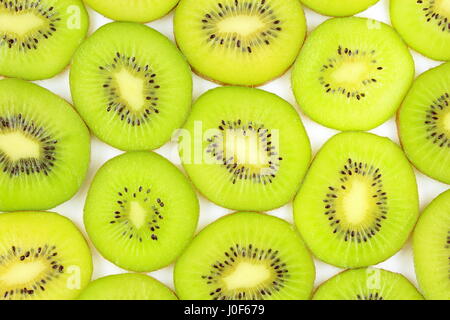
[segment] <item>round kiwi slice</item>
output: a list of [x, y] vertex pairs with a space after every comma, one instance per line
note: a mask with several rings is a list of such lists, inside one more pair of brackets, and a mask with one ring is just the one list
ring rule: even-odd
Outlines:
[[120, 21], [141, 22], [141, 23], [148, 22], [158, 19], [164, 16], [175, 7], [179, 0], [112, 0], [85, 0], [85, 2], [95, 10], [107, 17], [114, 20]]
[[292, 65], [303, 43], [306, 32], [306, 22], [300, 1], [270, 0], [181, 0], [175, 12], [174, 25], [175, 37], [180, 48], [197, 73], [220, 83], [250, 86], [260, 85], [281, 75]]
[[88, 28], [89, 18], [81, 0], [0, 0], [0, 75], [33, 80], [50, 78], [63, 70], [69, 63], [74, 52], [86, 35]]
[[301, 0], [302, 3], [310, 8], [315, 11], [324, 15], [331, 16], [341, 17], [346, 16], [351, 16], [360, 12], [364, 11], [379, 1], [380, 0], [338, 0], [340, 1], [332, 0]]
[[450, 196], [450, 190], [447, 190], [432, 201], [430, 205], [425, 209], [420, 218], [413, 235], [413, 245], [415, 269], [419, 284], [426, 298], [429, 299], [450, 300]]
[[258, 89], [235, 87], [224, 87], [210, 90], [197, 100], [185, 126], [185, 130], [180, 139], [180, 152], [183, 165], [194, 184], [207, 198], [221, 206], [236, 210], [265, 211], [279, 207], [292, 200], [309, 165], [311, 154], [310, 143], [300, 118], [296, 111], [289, 103], [275, 95]]
[[401, 108], [398, 114], [398, 126], [400, 139], [406, 154], [410, 160], [420, 171], [433, 178], [446, 183], [450, 185], [450, 75], [450, 63], [446, 63], [424, 73], [417, 78], [405, 99]]
[[92, 272], [92, 260], [89, 248], [81, 233], [70, 220], [56, 213], [44, 212], [16, 212], [0, 214], [0, 300], [37, 299], [41, 300], [72, 299], [76, 298], [80, 292], [90, 281]]
[[163, 35], [147, 26], [134, 23], [125, 23], [117, 22], [108, 24], [100, 28], [87, 40], [82, 44], [75, 54], [70, 75], [70, 85], [75, 106], [88, 125], [97, 137], [116, 148], [130, 151], [156, 149], [169, 140], [174, 130], [182, 126], [190, 109], [192, 97], [192, 76], [188, 63], [172, 43]]
[[78, 115], [67, 102], [50, 92], [34, 84], [15, 79], [0, 80], [0, 210], [5, 211], [30, 210], [44, 210], [52, 208], [69, 199], [77, 192], [81, 185], [88, 169], [90, 154], [90, 138], [88, 130]]
[[390, 15], [392, 24], [402, 37], [413, 49], [430, 58], [437, 60], [450, 60], [450, 0], [390, 0]]
[[151, 277], [143, 274], [133, 274], [129, 273], [125, 274], [112, 275], [100, 278], [90, 283], [83, 291], [78, 298], [78, 300], [177, 300], [177, 298], [171, 290], [158, 281]]
[[89, 190], [85, 206], [84, 220], [86, 229], [93, 243], [104, 257], [124, 269], [135, 271], [152, 271], [168, 265], [176, 259], [194, 235], [198, 220], [199, 204], [195, 193], [189, 182], [181, 172], [167, 160], [157, 154], [149, 152], [133, 152], [121, 155], [107, 162], [97, 173]]
[[333, 137], [325, 144], [316, 157], [294, 202], [294, 215], [296, 224], [305, 242], [318, 258], [335, 266], [352, 268], [373, 265], [385, 260], [398, 251], [406, 241], [416, 222], [418, 215], [418, 194], [415, 176], [411, 166], [400, 148], [389, 139], [362, 132], [349, 132], [339, 134]]
[[293, 89], [298, 103], [305, 113], [315, 121], [325, 126], [340, 130], [369, 130], [383, 123], [395, 113], [411, 84], [415, 73], [412, 57], [407, 47], [393, 29], [384, 23], [364, 18], [349, 17], [351, 18], [334, 18], [326, 21], [312, 32], [300, 54], [295, 66], [292, 76]]
[[313, 296], [313, 300], [423, 300], [423, 298], [411, 282], [402, 275], [381, 269], [373, 268], [364, 268], [362, 269], [355, 269], [342, 272], [328, 280], [319, 287]]
[[176, 263], [174, 273], [174, 280], [177, 293], [181, 299], [190, 300], [262, 300], [271, 299], [276, 300], [309, 299], [312, 291], [315, 275], [315, 268], [311, 257], [298, 234], [290, 224], [285, 221], [275, 217], [259, 213], [240, 212], [226, 216], [207, 226], [204, 230], [200, 232]]

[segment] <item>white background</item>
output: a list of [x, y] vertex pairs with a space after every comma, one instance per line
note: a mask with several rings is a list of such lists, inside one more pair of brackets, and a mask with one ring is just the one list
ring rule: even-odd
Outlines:
[[[122, 152], [105, 144], [94, 137], [92, 141], [92, 155], [90, 168], [87, 178], [78, 194], [71, 200], [52, 210], [71, 218], [86, 235], [83, 224], [83, 207], [87, 191], [95, 173], [105, 161], [121, 153]], [[301, 113], [296, 103], [291, 89], [290, 78], [290, 70], [283, 76], [260, 88], [274, 93], [285, 99], [295, 106], [300, 113], [311, 141], [314, 153], [337, 131], [326, 128], [314, 122]], [[412, 254], [411, 241], [408, 241], [404, 248], [393, 257], [378, 266], [404, 275], [416, 284]], [[421, 210], [437, 195], [449, 188], [449, 186], [433, 180], [417, 172], [421, 206]], [[34, 82], [71, 101], [68, 77], [69, 71], [67, 70], [53, 79]], [[231, 211], [217, 206], [200, 197], [201, 206], [200, 221], [198, 230]], [[101, 257], [90, 243], [94, 259], [94, 270], [93, 279], [107, 275], [126, 272]], [[375, 19], [389, 24], [388, 0], [381, 0], [378, 4], [358, 15]], [[340, 271], [341, 270], [316, 260], [316, 286]], [[173, 40], [173, 12], [164, 18], [148, 24]], [[398, 142], [397, 132], [394, 118], [370, 132], [387, 137]], [[412, 51], [416, 65], [416, 71], [417, 75], [440, 64]], [[173, 283], [172, 274], [174, 266], [170, 266], [150, 274], [173, 289]], [[218, 86], [194, 75], [194, 99], [206, 91]], [[155, 151], [166, 157], [180, 167], [175, 144], [169, 143]], [[88, 8], [91, 22], [89, 34], [91, 34], [102, 25], [111, 21]], [[305, 7], [309, 33], [318, 25], [328, 18], [315, 13]], [[292, 205], [289, 204], [281, 208], [268, 213], [293, 223]]]

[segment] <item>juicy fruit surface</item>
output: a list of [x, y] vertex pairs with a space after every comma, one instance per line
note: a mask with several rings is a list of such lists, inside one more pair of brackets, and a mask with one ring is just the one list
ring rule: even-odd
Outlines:
[[315, 271], [313, 262], [301, 239], [291, 225], [281, 219], [264, 214], [243, 212], [226, 216], [211, 224], [200, 232], [176, 263], [174, 274], [176, 291], [181, 299], [206, 300], [222, 300], [309, 299], [315, 278]]
[[448, 190], [437, 197], [425, 210], [421, 216], [414, 232], [413, 243], [415, 269], [419, 284], [426, 298], [431, 299], [450, 300], [450, 267], [449, 263], [450, 257], [450, 191]]
[[112, 146], [124, 150], [143, 150], [156, 149], [169, 140], [174, 130], [182, 125], [186, 118], [190, 108], [192, 95], [192, 77], [188, 64], [173, 44], [160, 33], [146, 26], [133, 23], [123, 23], [118, 22], [104, 25], [79, 47], [75, 55], [70, 75], [70, 85], [75, 106], [95, 135]]
[[336, 135], [327, 142], [316, 157], [294, 202], [294, 215], [297, 226], [305, 242], [318, 258], [333, 265], [352, 268], [373, 265], [387, 259], [400, 249], [407, 239], [418, 217], [418, 200], [417, 187], [414, 173], [409, 163], [398, 146], [388, 139], [367, 133], [348, 132]]
[[93, 243], [105, 258], [125, 269], [136, 271], [152, 271], [168, 265], [180, 254], [191, 239], [195, 231], [197, 224], [199, 207], [196, 195], [189, 182], [180, 171], [164, 158], [154, 153], [148, 152], [135, 152], [122, 155], [107, 162], [97, 173], [89, 191], [85, 206], [84, 220], [86, 229]]
[[151, 277], [141, 274], [120, 274], [118, 275], [107, 276], [96, 280], [90, 283], [83, 291], [78, 298], [78, 300], [177, 300], [177, 298], [171, 290], [158, 281]]
[[236, 210], [252, 210], [265, 211], [282, 206], [292, 199], [297, 191], [309, 164], [311, 156], [311, 147], [299, 115], [291, 105], [279, 97], [261, 90], [236, 87], [228, 87], [211, 90], [198, 99], [185, 125], [186, 132], [181, 135], [180, 152], [183, 165], [194, 184], [208, 199], [224, 207]]
[[398, 123], [399, 135], [406, 154], [410, 160], [420, 171], [433, 178], [446, 183], [450, 185], [450, 75], [450, 62], [430, 70], [418, 77], [404, 101], [398, 115]]
[[343, 16], [350, 16], [365, 10], [379, 1], [380, 0], [338, 0], [340, 1], [332, 0], [301, 0], [302, 3], [307, 6], [313, 10], [325, 15], [342, 17]]
[[0, 0], [0, 75], [31, 80], [50, 78], [60, 72], [64, 67], [68, 65], [75, 50], [85, 37], [88, 27], [88, 16], [81, 0]]
[[315, 29], [306, 42], [295, 65], [292, 77], [293, 88], [297, 101], [305, 113], [315, 121], [325, 126], [340, 130], [369, 130], [383, 123], [396, 112], [414, 77], [414, 63], [407, 47], [393, 29], [383, 23], [373, 20], [352, 17], [350, 18], [336, 18], [328, 20]]
[[335, 276], [324, 283], [320, 286], [313, 297], [313, 300], [423, 300], [423, 298], [414, 286], [402, 275], [381, 269], [371, 268], [364, 268], [345, 271]]
[[72, 299], [76, 298], [82, 289], [89, 283], [92, 272], [92, 262], [89, 248], [84, 238], [71, 221], [55, 213], [43, 212], [17, 212], [0, 214], [0, 300], [38, 299], [39, 300]]
[[390, 13], [392, 24], [402, 37], [411, 47], [427, 57], [437, 60], [450, 60], [450, 0], [390, 0]]
[[300, 1], [267, 0], [181, 0], [176, 10], [174, 21], [175, 34], [178, 45], [196, 71], [201, 74], [218, 82], [240, 85], [254, 86], [259, 85], [279, 76], [285, 72], [294, 61], [303, 43], [306, 32], [306, 23]]
[[95, 10], [109, 18], [119, 21], [141, 22], [147, 22], [155, 20], [165, 15], [174, 7], [175, 7], [179, 0], [85, 0], [85, 2]]
[[0, 210], [6, 211], [27, 210], [45, 210], [53, 207], [69, 199], [77, 192], [83, 181], [88, 168], [90, 153], [90, 138], [88, 130], [78, 115], [67, 102], [48, 91], [38, 86], [21, 80], [12, 79], [0, 80]]

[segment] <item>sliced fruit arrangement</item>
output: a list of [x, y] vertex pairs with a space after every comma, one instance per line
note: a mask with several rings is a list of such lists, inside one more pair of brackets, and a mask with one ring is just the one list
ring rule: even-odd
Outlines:
[[44, 212], [18, 212], [0, 214], [0, 300], [42, 300], [73, 299], [77, 297], [82, 289], [90, 282], [92, 271], [92, 261], [89, 248], [81, 233], [70, 220], [56, 213]]
[[78, 300], [177, 300], [177, 298], [171, 290], [155, 279], [149, 276], [141, 274], [119, 274], [100, 278], [90, 283], [82, 292], [78, 298]]
[[168, 13], [175, 7], [179, 0], [83, 0], [92, 8], [108, 18], [119, 21], [139, 22], [143, 23], [152, 21], [160, 18], [164, 16]]
[[178, 260], [175, 267], [174, 276], [176, 291], [181, 299], [196, 300], [260, 300], [271, 299], [276, 300], [309, 299], [312, 291], [315, 275], [315, 268], [311, 257], [301, 239], [292, 226], [285, 221], [269, 215], [258, 213], [241, 212], [226, 216], [211, 224], [201, 231]]
[[293, 89], [298, 103], [305, 113], [315, 121], [325, 126], [340, 130], [369, 130], [381, 124], [390, 118], [399, 107], [413, 80], [414, 74], [414, 63], [406, 45], [392, 28], [385, 24], [377, 21], [364, 18], [349, 17], [329, 19], [312, 32], [300, 54], [295, 66], [292, 76]]
[[450, 300], [450, 196], [450, 190], [447, 190], [432, 201], [422, 214], [414, 232], [413, 241], [414, 260], [416, 273], [419, 284], [424, 294], [427, 299], [442, 300]]
[[158, 32], [146, 26], [134, 23], [125, 23], [118, 22], [108, 24], [100, 28], [87, 40], [82, 44], [75, 54], [70, 75], [70, 85], [75, 106], [95, 135], [112, 146], [124, 150], [145, 150], [156, 149], [169, 140], [174, 130], [182, 126], [190, 110], [192, 95], [192, 76], [189, 66], [182, 55], [168, 39]]
[[270, 0], [181, 0], [176, 10], [174, 19], [175, 37], [180, 48], [196, 72], [205, 77], [218, 82], [239, 85], [253, 86], [262, 84], [283, 74], [293, 63], [303, 43], [306, 32], [306, 22], [300, 1]]
[[364, 11], [370, 7], [378, 2], [380, 0], [338, 0], [340, 1], [332, 0], [301, 0], [302, 3], [310, 8], [315, 11], [324, 15], [340, 17], [347, 16], [351, 16], [360, 12]]
[[208, 199], [224, 207], [236, 210], [266, 211], [284, 205], [293, 198], [309, 165], [311, 154], [310, 143], [298, 113], [289, 103], [275, 95], [261, 90], [241, 87], [224, 87], [208, 91], [197, 100], [185, 126], [186, 132], [181, 136], [180, 152], [183, 165], [194, 184]]
[[69, 63], [75, 50], [85, 38], [88, 28], [89, 18], [81, 0], [0, 0], [0, 75], [33, 80], [50, 78], [62, 71]]
[[413, 170], [400, 148], [390, 140], [372, 134], [359, 132], [340, 133], [331, 138], [318, 153], [294, 202], [294, 213], [295, 221], [303, 239], [312, 251], [320, 259], [335, 266], [353, 268], [374, 265], [390, 257], [403, 246], [414, 226], [418, 217], [418, 197], [417, 186]]
[[85, 205], [84, 221], [86, 229], [93, 243], [103, 256], [117, 265], [125, 269], [135, 271], [152, 271], [168, 265], [179, 256], [193, 236], [197, 226], [199, 207], [197, 197], [189, 182], [181, 172], [167, 160], [157, 154], [149, 152], [135, 152], [122, 155], [108, 161], [97, 173], [90, 188]]
[[90, 138], [88, 130], [78, 115], [67, 102], [50, 92], [34, 84], [14, 79], [0, 80], [0, 210], [5, 211], [28, 210], [44, 210], [52, 208], [69, 199], [78, 191], [85, 177], [88, 168], [90, 155]]
[[437, 60], [450, 60], [450, 0], [390, 0], [390, 15], [392, 24], [402, 37], [411, 47], [427, 57]]
[[408, 279], [406, 279], [403, 275], [376, 268], [365, 268], [359, 269], [347, 270], [333, 277], [321, 285], [313, 296], [313, 300], [424, 300], [421, 295]]
[[398, 127], [400, 139], [406, 154], [415, 167], [416, 167], [425, 174], [444, 183], [450, 184], [450, 72], [450, 63], [446, 63], [420, 75], [414, 83], [411, 89], [406, 97], [398, 114]]

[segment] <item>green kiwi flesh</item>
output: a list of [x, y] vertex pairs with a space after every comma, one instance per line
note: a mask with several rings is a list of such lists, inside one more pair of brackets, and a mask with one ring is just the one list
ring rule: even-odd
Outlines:
[[208, 91], [197, 100], [182, 132], [179, 147], [183, 165], [194, 184], [204, 196], [221, 206], [235, 210], [266, 211], [282, 206], [292, 200], [309, 165], [311, 154], [310, 143], [298, 113], [289, 103], [275, 95], [258, 89], [238, 87], [223, 87]]
[[352, 130], [370, 130], [380, 125], [394, 115], [411, 84], [415, 73], [413, 59], [406, 45], [391, 27], [378, 21], [361, 18], [352, 17], [348, 18], [335, 18], [328, 20], [315, 29], [306, 41], [295, 65], [292, 76], [292, 85], [297, 101], [304, 112], [315, 121], [325, 126], [343, 131]]
[[420, 53], [432, 59], [450, 61], [450, 1], [446, 0], [390, 0], [390, 15], [392, 24], [409, 46], [416, 50]]
[[82, 292], [78, 298], [78, 300], [177, 300], [177, 298], [171, 290], [158, 281], [151, 277], [143, 274], [129, 274], [122, 274], [112, 275], [100, 278], [90, 283]]
[[0, 80], [0, 210], [5, 211], [30, 210], [46, 210], [54, 207], [71, 198], [79, 189], [85, 177], [89, 165], [90, 151], [90, 136], [88, 130], [79, 116], [67, 102], [49, 91], [34, 84], [15, 79]]
[[312, 291], [315, 275], [315, 269], [311, 256], [297, 233], [292, 226], [285, 221], [275, 217], [259, 213], [240, 212], [226, 216], [211, 224], [201, 231], [178, 260], [175, 266], [174, 279], [176, 291], [181, 300], [290, 300], [309, 299]]
[[438, 300], [450, 300], [450, 196], [450, 190], [447, 190], [430, 203], [422, 214], [415, 229], [413, 237], [413, 248], [415, 269], [419, 285], [427, 299]]
[[92, 242], [104, 257], [124, 269], [141, 272], [146, 272], [159, 269], [173, 262], [182, 252], [193, 236], [197, 226], [199, 207], [196, 195], [190, 183], [180, 171], [167, 160], [155, 153], [147, 152], [130, 152], [109, 160], [97, 173], [89, 190], [84, 211], [84, 220], [86, 229]]
[[174, 130], [182, 126], [190, 110], [192, 95], [192, 75], [188, 64], [172, 42], [161, 34], [149, 27], [135, 23], [114, 22], [103, 26], [81, 45], [75, 54], [70, 74], [70, 83], [72, 95], [75, 106], [87, 124], [97, 137], [116, 148], [129, 151], [157, 149], [169, 140]]
[[28, 80], [34, 80], [50, 78], [62, 71], [69, 63], [75, 50], [83, 40], [88, 30], [89, 18], [81, 0], [0, 0], [0, 75], [11, 77], [22, 78]]
[[179, 0], [113, 0], [115, 1], [107, 0], [84, 0], [88, 5], [103, 15], [111, 19], [119, 21], [140, 22], [140, 23], [149, 22], [161, 18], [175, 7]]
[[92, 260], [89, 248], [81, 233], [70, 220], [56, 213], [44, 212], [16, 212], [0, 214], [0, 300], [60, 300], [75, 299], [83, 288], [90, 282], [92, 271]]
[[450, 184], [450, 75], [450, 62], [427, 71], [417, 78], [405, 99], [398, 114], [398, 128], [400, 139], [406, 154], [415, 167], [416, 167], [425, 174], [444, 183]]
[[179, 47], [184, 54], [195, 71], [201, 75], [217, 82], [237, 85], [252, 86], [260, 85], [281, 75], [292, 65], [303, 43], [306, 33], [306, 23], [302, 7], [299, 1], [272, 0], [181, 0], [175, 12], [174, 25], [175, 36]]
[[338, 0], [340, 1], [332, 0], [301, 0], [302, 3], [310, 8], [315, 11], [324, 15], [331, 16], [341, 17], [346, 16], [351, 16], [360, 12], [364, 11], [379, 1], [380, 0]]
[[315, 256], [328, 263], [339, 267], [352, 268], [374, 265], [385, 260], [397, 252], [404, 245], [418, 218], [418, 194], [415, 176], [411, 166], [400, 148], [389, 139], [362, 132], [346, 132], [332, 137], [321, 149], [313, 162], [294, 202], [294, 216], [296, 224], [303, 238]]
[[321, 285], [314, 294], [313, 300], [423, 300], [423, 298], [416, 288], [411, 283], [411, 282], [402, 275], [381, 269], [373, 268], [364, 268], [345, 271], [333, 277]]

